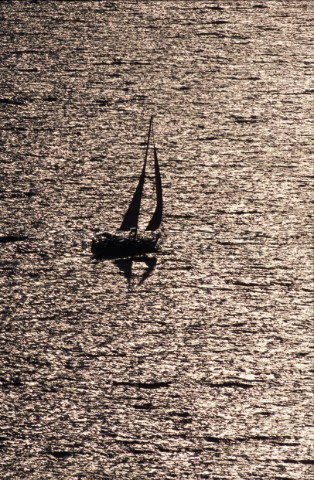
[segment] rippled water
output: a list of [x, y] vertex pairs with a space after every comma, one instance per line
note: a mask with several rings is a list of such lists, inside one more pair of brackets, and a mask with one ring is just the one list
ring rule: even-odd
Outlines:
[[[1, 395], [0, 470], [2, 479], [266, 479], [297, 480], [311, 478], [311, 394], [310, 326], [312, 314], [311, 147], [313, 132], [313, 32], [314, 4], [309, 1], [68, 1], [1, 1], [1, 98], [1, 235], [26, 235], [23, 241], [1, 243]], [[96, 261], [90, 254], [90, 240], [98, 230], [118, 227], [135, 187], [142, 166], [149, 116], [155, 114], [155, 131], [164, 183], [165, 209], [163, 242], [160, 254], [145, 261]]]

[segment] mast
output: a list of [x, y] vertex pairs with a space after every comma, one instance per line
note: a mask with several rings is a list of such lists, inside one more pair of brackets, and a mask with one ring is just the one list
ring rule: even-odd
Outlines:
[[138, 225], [139, 215], [140, 211], [141, 199], [143, 191], [144, 184], [147, 159], [148, 155], [150, 138], [152, 129], [153, 115], [150, 120], [146, 149], [143, 167], [139, 181], [131, 202], [120, 227], [120, 230], [125, 231], [129, 231], [134, 228], [137, 229]]

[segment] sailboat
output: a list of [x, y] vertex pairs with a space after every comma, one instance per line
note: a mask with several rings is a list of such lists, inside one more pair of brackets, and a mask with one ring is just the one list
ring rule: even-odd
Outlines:
[[[109, 258], [123, 258], [130, 257], [156, 251], [160, 235], [160, 227], [162, 222], [163, 206], [162, 185], [157, 153], [157, 149], [155, 145], [153, 129], [153, 116], [150, 120], [145, 156], [142, 170], [137, 187], [129, 206], [125, 214], [120, 227], [115, 234], [107, 232], [102, 233], [92, 240], [91, 250], [94, 255], [98, 257]], [[144, 233], [139, 233], [139, 218], [140, 214], [142, 197], [146, 178], [146, 168], [151, 142], [153, 146], [154, 156], [154, 179], [156, 196], [154, 201], [155, 209], [152, 215]]]

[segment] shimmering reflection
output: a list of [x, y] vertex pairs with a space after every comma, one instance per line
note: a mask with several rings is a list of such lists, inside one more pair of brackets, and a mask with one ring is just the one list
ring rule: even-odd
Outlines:
[[[122, 259], [118, 259], [113, 262], [115, 263], [126, 278], [130, 287], [133, 285], [132, 280], [135, 280], [135, 276], [139, 276], [138, 285], [142, 285], [147, 278], [151, 275], [156, 265], [157, 261], [156, 257], [143, 256], [141, 257], [137, 257]], [[139, 263], [144, 265], [144, 271], [139, 274], [134, 272], [133, 265]]]
[[[310, 427], [312, 418], [311, 362], [312, 274], [312, 167], [310, 156], [313, 127], [313, 1], [174, 1], [23, 1], [1, 2], [1, 88], [0, 99], [1, 133], [0, 240], [1, 326], [1, 478], [6, 479], [245, 479], [308, 480], [312, 465]], [[120, 225], [141, 171], [149, 118], [155, 113], [155, 133], [164, 188], [165, 218], [161, 250], [157, 255], [130, 260], [98, 261], [90, 254], [90, 241], [97, 231], [114, 230]]]

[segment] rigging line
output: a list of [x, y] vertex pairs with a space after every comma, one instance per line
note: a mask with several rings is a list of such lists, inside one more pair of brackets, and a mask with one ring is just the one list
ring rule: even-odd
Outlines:
[[[154, 131], [153, 122], [152, 124], [152, 133], [151, 137], [152, 135], [152, 141], [154, 147], [155, 145], [154, 135]], [[152, 119], [153, 121], [153, 117], [152, 115]]]
[[145, 173], [145, 168], [148, 154], [150, 141], [151, 134], [153, 126], [153, 116], [151, 116], [149, 128], [148, 137], [147, 141], [145, 157], [144, 164], [144, 171]]

